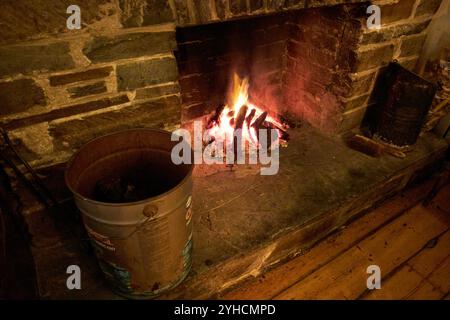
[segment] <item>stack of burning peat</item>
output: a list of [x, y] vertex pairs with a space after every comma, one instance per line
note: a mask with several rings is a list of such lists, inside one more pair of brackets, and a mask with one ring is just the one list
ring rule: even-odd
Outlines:
[[[210, 138], [205, 144], [209, 144], [215, 141], [218, 134], [226, 133], [231, 134], [236, 138], [237, 134], [236, 135], [237, 130], [241, 130], [243, 138], [254, 143], [259, 147], [265, 146], [270, 147], [270, 144], [263, 144], [260, 140], [263, 136], [270, 140], [272, 131], [276, 134], [276, 138], [271, 141], [275, 141], [286, 147], [290, 135], [287, 133], [288, 125], [277, 121], [270, 117], [267, 111], [263, 111], [251, 104], [247, 105], [242, 105], [237, 111], [227, 108], [226, 105], [220, 105], [211, 116], [207, 120], [206, 128], [210, 133]], [[260, 134], [264, 130], [266, 134]]]

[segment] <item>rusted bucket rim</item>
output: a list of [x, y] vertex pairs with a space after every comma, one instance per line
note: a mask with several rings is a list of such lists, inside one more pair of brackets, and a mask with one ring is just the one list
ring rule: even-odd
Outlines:
[[72, 155], [70, 159], [67, 163], [64, 176], [66, 185], [69, 189], [74, 195], [76, 197], [80, 198], [85, 201], [103, 206], [118, 207], [139, 205], [146, 204], [150, 201], [157, 200], [166, 196], [182, 186], [191, 176], [194, 168], [194, 164], [189, 164], [189, 170], [185, 176], [177, 185], [165, 192], [159, 195], [141, 200], [133, 202], [115, 203], [111, 203], [94, 200], [83, 196], [72, 188], [72, 187], [68, 182], [68, 168], [70, 168], [75, 159], [85, 146], [92, 142], [111, 136], [121, 134], [128, 132], [141, 131], [150, 131], [168, 134], [171, 135], [172, 133], [168, 131], [159, 129], [137, 128], [127, 129], [118, 131], [100, 136], [90, 140], [83, 145], [77, 152]]

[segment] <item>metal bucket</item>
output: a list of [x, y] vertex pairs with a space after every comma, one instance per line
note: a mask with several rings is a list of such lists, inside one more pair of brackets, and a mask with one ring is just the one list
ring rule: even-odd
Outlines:
[[378, 106], [379, 110], [379, 114], [374, 132], [374, 137], [384, 142], [398, 147], [407, 148], [415, 144], [418, 138], [433, 100], [436, 89], [434, 85], [416, 74], [406, 69], [396, 62], [391, 62], [385, 73], [381, 75], [379, 79], [380, 91], [383, 91]]
[[[130, 298], [151, 298], [176, 286], [187, 276], [191, 266], [192, 236], [192, 208], [191, 201], [193, 165], [174, 165], [170, 156], [172, 148], [177, 142], [172, 142], [170, 132], [146, 129], [132, 129], [111, 134], [90, 141], [77, 152], [69, 163], [65, 173], [66, 183], [74, 195], [76, 204], [82, 213], [84, 224], [94, 247], [101, 269], [109, 282], [117, 293]], [[124, 176], [134, 177], [142, 183], [150, 185], [147, 198], [132, 202], [112, 203], [96, 200], [96, 189], [99, 181]]]

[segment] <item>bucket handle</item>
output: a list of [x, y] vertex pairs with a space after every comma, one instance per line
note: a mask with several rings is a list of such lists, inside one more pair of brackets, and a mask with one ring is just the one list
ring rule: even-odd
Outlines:
[[143, 213], [146, 218], [136, 226], [136, 227], [131, 233], [124, 237], [110, 237], [111, 240], [125, 240], [129, 238], [135, 234], [138, 231], [148, 222], [155, 219], [155, 217], [158, 211], [158, 207], [154, 204], [149, 204], [144, 207], [142, 214]]

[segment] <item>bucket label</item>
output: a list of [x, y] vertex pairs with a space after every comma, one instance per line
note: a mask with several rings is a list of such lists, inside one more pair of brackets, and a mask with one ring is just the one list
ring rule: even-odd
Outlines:
[[110, 251], [115, 251], [115, 249], [114, 244], [110, 241], [108, 237], [102, 235], [96, 232], [86, 225], [86, 229], [92, 240], [101, 247]]
[[192, 207], [191, 207], [187, 210], [186, 215], [186, 226], [189, 225], [190, 221], [191, 223], [192, 213]]
[[192, 200], [192, 196], [189, 196], [186, 203], [186, 208], [189, 208], [191, 205]]

